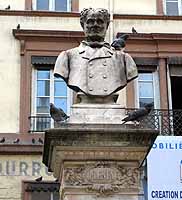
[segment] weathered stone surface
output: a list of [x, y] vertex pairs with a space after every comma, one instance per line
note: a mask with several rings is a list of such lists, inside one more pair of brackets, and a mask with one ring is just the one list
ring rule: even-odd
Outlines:
[[62, 124], [62, 127], [46, 131], [45, 136], [44, 156], [43, 161], [49, 168], [53, 172], [55, 177], [59, 178], [61, 182], [61, 199], [67, 200], [76, 199], [81, 200], [85, 198], [91, 200], [98, 197], [102, 199], [104, 195], [106, 199], [122, 199], [133, 200], [138, 199], [141, 194], [140, 179], [140, 170], [139, 168], [142, 162], [145, 158], [152, 144], [157, 136], [158, 132], [150, 129], [134, 129], [130, 128], [126, 129], [121, 125], [113, 124], [71, 124]]
[[81, 187], [86, 190], [85, 191], [89, 192], [93, 192], [97, 193], [98, 196], [107, 196], [114, 193], [118, 193], [126, 190], [127, 189], [138, 190], [139, 182], [139, 172], [137, 167], [135, 166], [126, 166], [126, 164], [117, 162], [99, 161], [101, 162], [93, 162], [80, 164], [79, 166], [72, 165], [66, 166], [64, 168], [64, 181], [65, 187]]
[[79, 103], [81, 104], [74, 104], [72, 107], [72, 115], [71, 115], [69, 120], [68, 123], [76, 123], [80, 124], [82, 123], [91, 124], [89, 123], [98, 124], [121, 124], [122, 119], [125, 117], [125, 110], [121, 105], [117, 104], [90, 104], [82, 103], [84, 104]]

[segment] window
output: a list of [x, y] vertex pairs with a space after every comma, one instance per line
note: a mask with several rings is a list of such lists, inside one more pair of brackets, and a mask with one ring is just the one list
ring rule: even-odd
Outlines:
[[135, 80], [137, 88], [136, 89], [136, 106], [137, 108], [141, 108], [145, 106], [145, 105], [149, 103], [153, 103], [154, 104], [154, 110], [148, 115], [144, 118], [142, 120], [139, 124], [141, 128], [146, 128], [159, 130], [159, 124], [158, 117], [156, 117], [156, 111], [155, 109], [159, 109], [160, 108], [160, 104], [159, 85], [158, 74], [157, 70], [155, 71], [151, 71], [147, 70], [149, 71], [139, 71], [139, 74], [137, 79]]
[[156, 107], [159, 107], [159, 84], [158, 79], [157, 72], [152, 72], [146, 71], [148, 72], [142, 71], [138, 73], [140, 74], [139, 75], [136, 81], [137, 83], [137, 99], [136, 97], [138, 107], [143, 107], [148, 103], [154, 103], [155, 108]]
[[37, 68], [33, 70], [33, 75], [32, 106], [31, 126], [31, 130], [38, 131], [42, 131], [47, 128], [53, 127], [53, 121], [52, 123], [49, 115], [49, 111], [50, 103], [54, 103], [55, 106], [63, 109], [65, 113], [69, 114], [70, 110], [70, 91], [67, 86], [63, 79], [59, 78], [55, 78], [53, 75], [53, 71], [54, 70], [50, 69]]
[[138, 79], [139, 95], [139, 107], [144, 107], [145, 104], [149, 103], [153, 103], [154, 101], [154, 95], [153, 78], [152, 73], [140, 73]]
[[46, 181], [48, 182], [42, 181], [43, 182], [29, 181], [24, 181], [23, 184], [23, 200], [59, 200], [60, 198], [59, 192], [60, 184], [56, 182]]
[[181, 15], [182, 13], [182, 0], [166, 0], [165, 2], [166, 10], [165, 8], [166, 12], [166, 15]]
[[70, 11], [71, 9], [71, 0], [34, 0], [33, 5], [34, 10], [42, 10], [57, 11]]

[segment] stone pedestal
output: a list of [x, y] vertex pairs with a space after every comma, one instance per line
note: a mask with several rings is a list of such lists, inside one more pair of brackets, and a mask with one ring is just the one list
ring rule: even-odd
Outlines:
[[110, 96], [106, 97], [88, 97], [82, 93], [77, 93], [77, 98], [79, 103], [75, 104], [72, 105], [71, 110], [72, 111], [69, 119], [68, 122], [74, 124], [74, 123], [81, 124], [121, 124], [122, 120], [126, 115], [125, 111], [126, 112], [124, 107], [123, 107], [119, 104], [115, 103], [116, 99], [118, 98], [118, 94], [114, 94]]
[[125, 110], [121, 105], [117, 104], [74, 104], [72, 107], [72, 115], [71, 115], [69, 120], [68, 121], [69, 123], [86, 124], [93, 124], [97, 123], [102, 124], [121, 124], [123, 118], [126, 116], [125, 111]]
[[51, 129], [46, 131], [44, 148], [43, 161], [50, 171], [53, 171], [55, 177], [59, 179], [61, 184], [61, 200], [106, 200], [137, 200], [142, 199], [142, 188], [140, 182], [141, 176], [140, 171], [140, 167], [158, 134], [158, 131], [149, 129], [139, 129], [130, 127], [128, 128], [115, 124], [69, 124], [64, 124], [59, 128]]

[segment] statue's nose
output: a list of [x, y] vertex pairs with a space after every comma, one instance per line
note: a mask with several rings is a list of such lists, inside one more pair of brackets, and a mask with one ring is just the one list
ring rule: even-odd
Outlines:
[[97, 21], [94, 21], [94, 26], [98, 26], [98, 25]]

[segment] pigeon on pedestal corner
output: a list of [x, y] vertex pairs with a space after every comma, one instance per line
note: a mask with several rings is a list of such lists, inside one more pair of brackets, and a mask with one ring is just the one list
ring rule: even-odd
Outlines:
[[65, 112], [60, 108], [58, 108], [52, 103], [50, 103], [50, 114], [52, 119], [56, 122], [62, 122], [66, 121], [69, 117], [70, 116], [67, 116]]
[[121, 124], [125, 124], [127, 122], [132, 121], [139, 122], [150, 113], [154, 105], [153, 103], [149, 103], [147, 104], [146, 104], [144, 108], [141, 108], [135, 111], [130, 112], [127, 117], [126, 116], [123, 120], [122, 118], [123, 123]]

